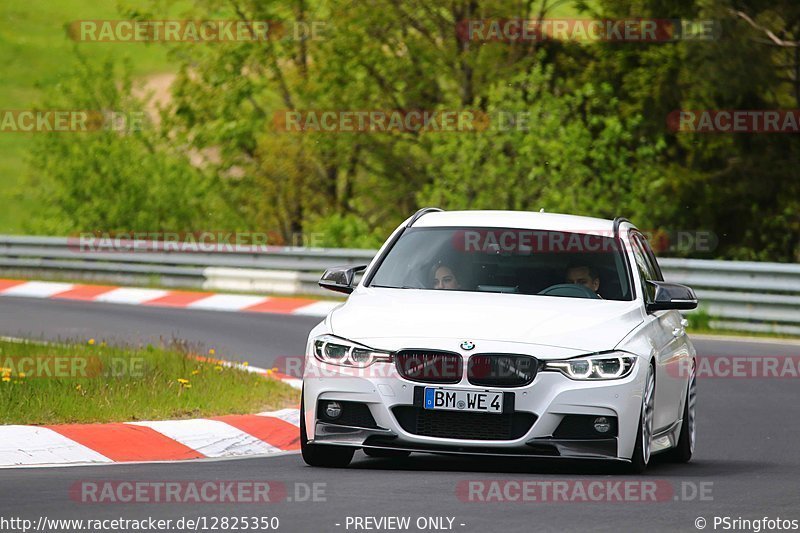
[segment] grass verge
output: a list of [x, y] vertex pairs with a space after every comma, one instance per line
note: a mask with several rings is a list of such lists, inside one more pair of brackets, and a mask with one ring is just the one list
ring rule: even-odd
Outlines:
[[190, 350], [181, 346], [129, 348], [113, 347], [91, 341], [84, 343], [47, 344], [27, 341], [0, 340], [0, 424], [45, 424], [84, 423], [174, 419], [250, 413], [296, 406], [299, 401], [299, 392], [281, 382], [244, 371], [194, 359]]

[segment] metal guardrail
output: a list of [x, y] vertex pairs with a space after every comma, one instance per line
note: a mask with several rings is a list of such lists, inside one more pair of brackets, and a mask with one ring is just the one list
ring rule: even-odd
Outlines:
[[[229, 250], [197, 251], [144, 250], [127, 252], [118, 250], [110, 243], [82, 250], [79, 240], [57, 237], [0, 236], [0, 274], [7, 277], [77, 279], [98, 282], [252, 292], [265, 292], [287, 294], [331, 294], [316, 285], [320, 275], [326, 267], [344, 264], [367, 264], [375, 254], [374, 250], [350, 249], [319, 249], [280, 247], [233, 246]], [[746, 331], [783, 333], [800, 335], [800, 265], [665, 258], [659, 260], [667, 280], [687, 284], [695, 289], [701, 302], [699, 311], [710, 316], [710, 327]]]

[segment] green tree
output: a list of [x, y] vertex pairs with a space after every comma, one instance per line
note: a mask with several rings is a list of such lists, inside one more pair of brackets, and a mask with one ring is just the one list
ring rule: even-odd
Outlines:
[[144, 102], [133, 97], [130, 76], [126, 66], [115, 67], [113, 62], [95, 63], [81, 57], [76, 67], [53, 88], [42, 109], [69, 109], [125, 117], [126, 122], [83, 131], [39, 134], [33, 148], [31, 188], [44, 210], [29, 228], [39, 233], [60, 234], [88, 231], [185, 231], [212, 226], [222, 220], [215, 197], [213, 181], [191, 165], [185, 154], [174, 148], [167, 138], [163, 137], [151, 122], [142, 121]]

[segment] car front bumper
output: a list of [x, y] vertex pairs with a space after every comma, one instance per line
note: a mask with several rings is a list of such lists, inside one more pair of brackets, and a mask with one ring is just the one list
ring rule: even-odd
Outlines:
[[[304, 382], [304, 401], [305, 421], [309, 442], [317, 444], [455, 454], [593, 459], [629, 460], [632, 455], [638, 428], [644, 382], [643, 361], [639, 359], [630, 375], [622, 379], [605, 381], [575, 381], [557, 372], [539, 372], [532, 383], [524, 387], [502, 388], [473, 386], [465, 380], [458, 384], [438, 385], [413, 382], [401, 377], [390, 363], [377, 363], [366, 369], [358, 370], [325, 364], [310, 356], [306, 363]], [[513, 394], [512, 411], [504, 410], [505, 414], [522, 413], [534, 421], [519, 434], [500, 440], [433, 437], [416, 433], [398, 419], [400, 409], [420, 408], [420, 389], [426, 386], [449, 389], [502, 391]], [[555, 438], [554, 434], [566, 415], [583, 415], [615, 417], [617, 422], [617, 436], [573, 439]], [[375, 423], [368, 427], [323, 421], [316, 411], [321, 400], [366, 404]], [[473, 416], [494, 417], [503, 415], [479, 414]]]

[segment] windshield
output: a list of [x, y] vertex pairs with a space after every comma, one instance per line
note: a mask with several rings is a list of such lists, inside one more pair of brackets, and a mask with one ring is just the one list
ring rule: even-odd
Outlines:
[[632, 295], [624, 256], [620, 251], [616, 240], [607, 236], [541, 230], [473, 227], [465, 228], [444, 227], [440, 228], [408, 228], [381, 262], [368, 285], [372, 287], [490, 292], [616, 300], [632, 300]]

